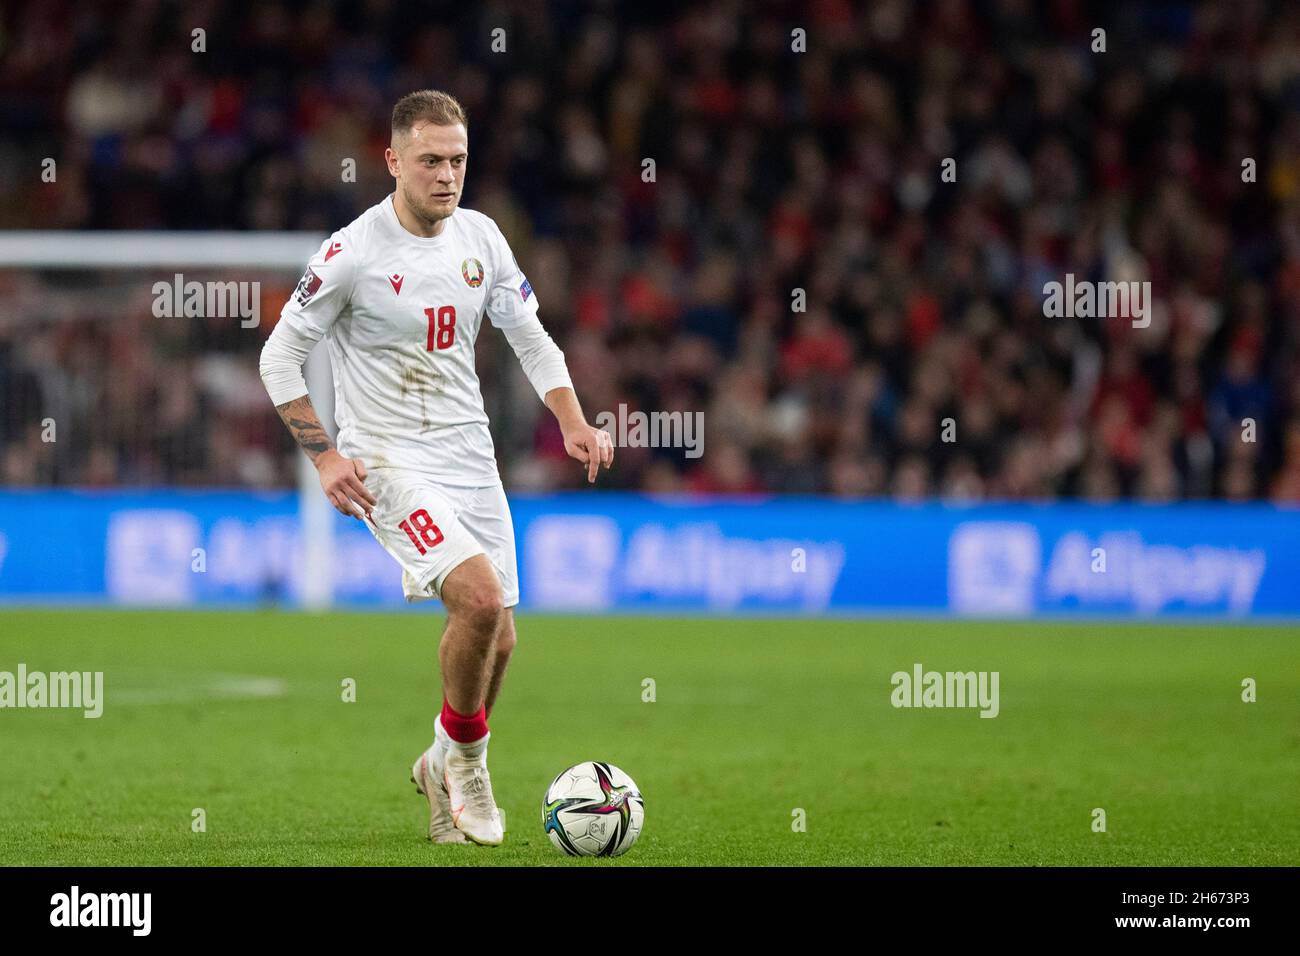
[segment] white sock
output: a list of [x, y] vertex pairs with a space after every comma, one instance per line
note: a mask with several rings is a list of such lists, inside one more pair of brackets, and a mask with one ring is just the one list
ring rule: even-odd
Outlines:
[[490, 732], [483, 737], [473, 742], [463, 743], [447, 738], [448, 753], [454, 753], [463, 758], [485, 765]]
[[445, 761], [449, 746], [450, 739], [441, 723], [440, 716], [434, 720], [435, 737], [427, 752], [435, 765], [441, 769]]

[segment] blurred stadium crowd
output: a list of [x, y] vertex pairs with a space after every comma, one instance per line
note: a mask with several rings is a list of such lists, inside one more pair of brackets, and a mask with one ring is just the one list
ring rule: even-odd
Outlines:
[[[470, 115], [471, 156], [464, 204], [496, 217], [538, 293], [543, 321], [564, 350], [589, 419], [605, 409], [704, 411], [704, 457], [689, 461], [679, 449], [622, 449], [607, 485], [650, 490], [972, 499], [1225, 497], [1300, 501], [1300, 5], [1285, 2], [1103, 3], [972, 0], [634, 5], [524, 2], [438, 8], [384, 1], [237, 4], [130, 1], [10, 5], [0, 35], [0, 228], [312, 230], [329, 233], [390, 191], [382, 156], [392, 101], [414, 88], [439, 87], [458, 96]], [[257, 353], [279, 309], [270, 306], [259, 331], [222, 320], [156, 320], [138, 289], [110, 310], [111, 277], [0, 272], [0, 473], [5, 484], [291, 485], [295, 452], [256, 380]], [[480, 338], [484, 390], [509, 488], [570, 487], [584, 480], [493, 329]], [[1044, 318], [1042, 285], [1064, 277], [1151, 280], [1157, 303], [1150, 329], [1122, 319]], [[72, 285], [84, 293], [54, 310], [43, 293]], [[56, 408], [60, 441], [41, 442], [39, 421]], [[56, 183], [38, 177], [44, 156], [58, 159]], [[206, 53], [191, 52], [193, 28], [206, 29]], [[806, 29], [807, 52], [792, 52], [792, 29]], [[1095, 26], [1106, 28], [1106, 53], [1091, 51]], [[506, 52], [491, 51], [493, 28], [505, 27]], [[940, 181], [943, 159], [955, 159], [956, 182]], [[356, 159], [356, 182], [339, 175], [343, 158]], [[1256, 182], [1243, 182], [1243, 158], [1255, 160]], [[655, 159], [655, 181], [643, 181], [643, 159]]]

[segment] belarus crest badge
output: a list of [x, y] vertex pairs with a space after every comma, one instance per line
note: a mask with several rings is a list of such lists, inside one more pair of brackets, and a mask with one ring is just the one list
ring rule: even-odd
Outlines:
[[475, 258], [466, 258], [462, 264], [462, 276], [469, 287], [474, 288], [478, 288], [482, 284], [484, 276], [484, 270], [481, 262]]

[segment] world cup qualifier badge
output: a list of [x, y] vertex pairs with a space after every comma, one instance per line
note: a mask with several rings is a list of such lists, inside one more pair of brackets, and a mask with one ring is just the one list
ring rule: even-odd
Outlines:
[[478, 288], [482, 284], [484, 276], [484, 270], [481, 262], [475, 258], [466, 258], [462, 264], [462, 275], [467, 285], [473, 288]]
[[295, 300], [298, 305], [305, 305], [316, 293], [322, 285], [322, 280], [309, 266], [295, 289]]

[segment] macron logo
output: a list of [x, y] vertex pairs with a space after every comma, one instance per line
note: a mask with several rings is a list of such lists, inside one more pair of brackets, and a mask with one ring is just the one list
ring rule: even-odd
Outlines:
[[324, 258], [327, 263], [331, 258], [342, 250], [342, 244], [339, 242], [334, 242], [326, 252]]
[[388, 278], [396, 294], [400, 294], [401, 287], [405, 277], [395, 274], [388, 277]]
[[72, 885], [70, 893], [56, 893], [51, 898], [50, 924], [55, 927], [131, 927], [135, 936], [149, 936], [151, 929], [151, 893], [93, 893], [81, 894], [78, 886]]

